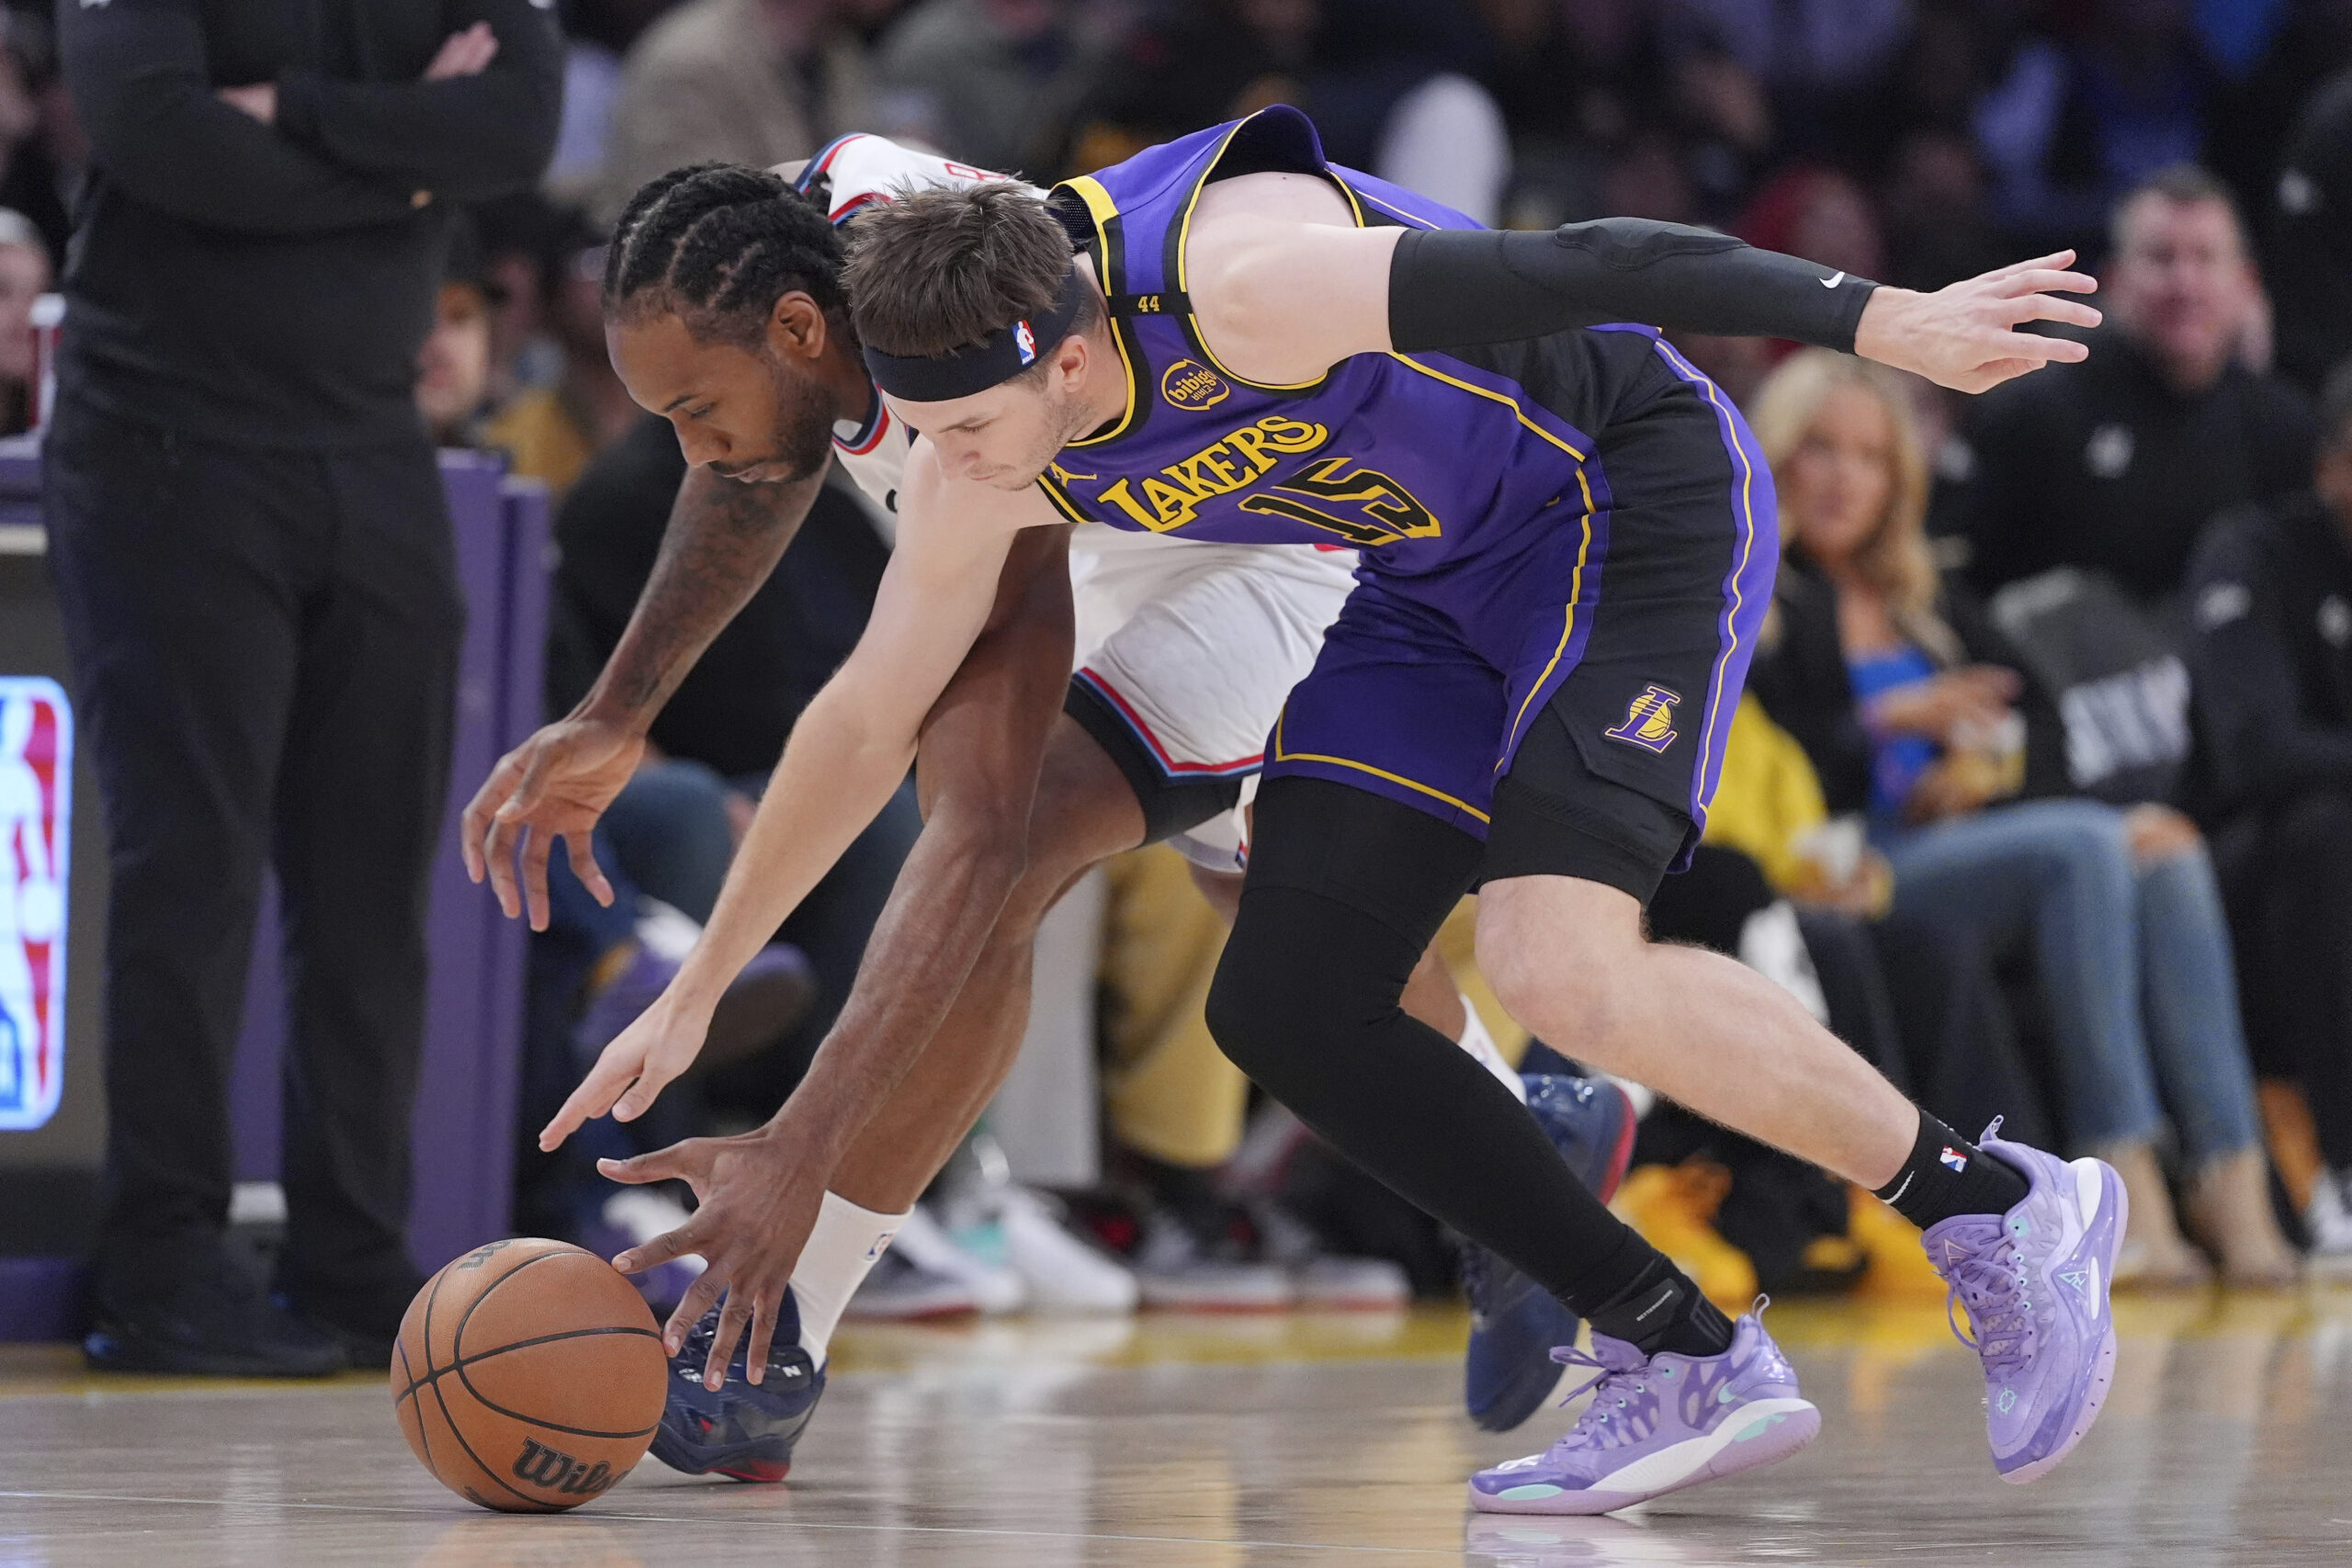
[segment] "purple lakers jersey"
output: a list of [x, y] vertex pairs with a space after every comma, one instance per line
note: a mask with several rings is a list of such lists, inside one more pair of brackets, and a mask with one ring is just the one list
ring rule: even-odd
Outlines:
[[[1275, 170], [1323, 175], [1347, 197], [1360, 223], [1475, 228], [1466, 217], [1387, 183], [1328, 163], [1312, 125], [1298, 110], [1280, 107], [1157, 147], [1106, 170], [1057, 186], [1053, 208], [1098, 269], [1128, 383], [1126, 411], [1109, 427], [1068, 446], [1040, 483], [1065, 516], [1129, 530], [1233, 542], [1346, 545], [1363, 552], [1361, 570], [1445, 619], [1476, 648], [1477, 623], [1517, 628], [1514, 583], [1534, 578], [1550, 604], [1589, 543], [1593, 517], [1607, 506], [1590, 436], [1656, 352], [1655, 334], [1639, 328], [1565, 333], [1543, 343], [1551, 407], [1542, 405], [1508, 374], [1509, 352], [1482, 348], [1473, 362], [1439, 353], [1356, 355], [1309, 385], [1265, 386], [1244, 380], [1217, 361], [1189, 313], [1182, 245], [1203, 186], [1217, 177]], [[1564, 385], [1584, 405], [1561, 410]], [[1498, 662], [1513, 662], [1516, 648], [1496, 647]]]

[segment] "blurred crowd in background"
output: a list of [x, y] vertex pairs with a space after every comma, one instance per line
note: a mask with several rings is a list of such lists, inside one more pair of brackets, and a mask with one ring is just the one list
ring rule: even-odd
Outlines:
[[[876, 131], [1045, 184], [1276, 101], [1306, 107], [1331, 154], [1501, 226], [1541, 227], [1610, 214], [1710, 225], [1850, 273], [1923, 289], [2062, 248], [2102, 276], [2098, 353], [1973, 403], [1791, 344], [1692, 339], [1682, 344], [1750, 414], [1779, 479], [1789, 565], [1701, 863], [1659, 897], [1657, 935], [1722, 947], [1781, 979], [1933, 1111], [1968, 1131], [2006, 1113], [2014, 1137], [2107, 1154], [2132, 1186], [2132, 1280], [2281, 1283], [2311, 1257], [2352, 1265], [2352, 388], [2328, 375], [2352, 350], [2352, 0], [559, 0], [568, 44], [561, 135], [540, 190], [475, 208], [458, 227], [416, 395], [441, 444], [497, 449], [555, 492], [561, 547], [548, 708], [568, 709], [612, 649], [650, 566], [683, 464], [667, 426], [634, 407], [607, 363], [598, 299], [605, 227], [640, 181], [692, 162], [785, 163], [852, 131]], [[860, 1298], [880, 1316], [1046, 1304], [1377, 1304], [1453, 1289], [1453, 1253], [1427, 1222], [1318, 1149], [1218, 1056], [1199, 1015], [1223, 929], [1170, 853], [1138, 852], [1071, 913], [1107, 1159], [1050, 1200], [1008, 1180], [1004, 1152], [984, 1133]], [[842, 486], [653, 730], [659, 753], [599, 844], [631, 891], [616, 916], [564, 887], [534, 962], [529, 1128], [673, 971], [796, 713], [856, 637], [888, 548], [887, 525]], [[1797, 1164], [1662, 1107], [1647, 1116], [1621, 1206], [1724, 1302], [1805, 1287], [1942, 1292], [1887, 1212]], [[764, 1118], [820, 1040], [916, 824], [900, 801], [753, 975], [724, 1059], [679, 1089], [645, 1143]], [[0, 419], [28, 420], [27, 310], [63, 260], [81, 140], [40, 9], [9, 7], [0, 54]], [[577, 1156], [524, 1156], [519, 1226], [589, 1238], [666, 1229], [672, 1199], [599, 1187]], [[1448, 941], [1487, 1025], [1523, 1070], [1566, 1070], [1484, 996], [1463, 926]]]

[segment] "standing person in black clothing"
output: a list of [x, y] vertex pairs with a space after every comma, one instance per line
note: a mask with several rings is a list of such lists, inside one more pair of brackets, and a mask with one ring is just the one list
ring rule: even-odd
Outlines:
[[2244, 230], [2226, 187], [2201, 171], [2182, 167], [2153, 176], [2117, 205], [2099, 305], [2109, 315], [2089, 358], [1998, 388], [1973, 404], [1964, 430], [1970, 459], [1939, 501], [1937, 527], [1970, 542], [1970, 579], [1981, 593], [2061, 565], [2104, 570], [2146, 607], [2172, 599], [2199, 529], [2220, 509], [2288, 492], [2305, 481], [2311, 452], [2310, 415], [2302, 396], [2285, 383], [2246, 367], [2241, 354], [2260, 299]]
[[[560, 106], [560, 39], [539, 0], [114, 0], [59, 7], [63, 75], [94, 148], [64, 285], [68, 305], [44, 500], [50, 555], [106, 806], [112, 878], [106, 994], [109, 1143], [90, 1359], [102, 1367], [240, 1374], [322, 1374], [353, 1355], [382, 1364], [417, 1275], [405, 1248], [411, 1109], [422, 1042], [427, 875], [445, 807], [456, 663], [463, 621], [446, 503], [411, 390], [441, 276], [447, 204], [528, 186], [550, 156]], [[237, 1271], [221, 1245], [232, 1168], [226, 1092], [264, 865], [271, 860], [284, 897], [290, 983], [283, 1174], [289, 1222], [277, 1283], [291, 1313]]]
[[2210, 833], [2231, 911], [2246, 1014], [2256, 1038], [2276, 1041], [2308, 1096], [2325, 1167], [2302, 1205], [2316, 1269], [2352, 1269], [2352, 360], [2329, 378], [2320, 407], [2321, 448], [2312, 490], [2270, 506], [2249, 506], [2217, 519], [2192, 559], [2187, 582], [2195, 738], [2186, 793]]

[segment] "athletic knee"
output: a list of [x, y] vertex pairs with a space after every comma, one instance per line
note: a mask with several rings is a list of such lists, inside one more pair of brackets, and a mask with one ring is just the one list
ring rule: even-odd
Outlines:
[[1636, 977], [1645, 944], [1636, 933], [1605, 932], [1584, 921], [1547, 919], [1525, 901], [1482, 897], [1477, 927], [1477, 953], [1481, 974], [1510, 1016], [1570, 1055], [1611, 1037], [1627, 1009], [1626, 986]]
[[1308, 895], [1277, 887], [1246, 894], [1232, 934], [1226, 946], [1207, 998], [1206, 1021], [1222, 1052], [1254, 1080], [1281, 1098], [1345, 1049], [1350, 1039], [1396, 1014], [1406, 981], [1419, 955], [1403, 938], [1345, 907]]

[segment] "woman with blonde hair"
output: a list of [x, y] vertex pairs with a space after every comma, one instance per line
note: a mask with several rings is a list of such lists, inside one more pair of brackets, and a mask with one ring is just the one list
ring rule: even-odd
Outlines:
[[2070, 795], [2057, 712], [1986, 617], [1939, 574], [1924, 528], [1928, 471], [1904, 381], [1878, 366], [1812, 349], [1785, 361], [1753, 399], [1749, 419], [1778, 481], [1786, 558], [1749, 689], [1812, 755], [1833, 811], [1863, 811], [1894, 873], [1895, 909], [1964, 926], [1989, 944], [2030, 942], [2055, 1037], [2062, 1116], [2071, 1136], [2123, 1173], [2132, 1210], [2116, 1283], [2186, 1284], [2208, 1276], [2205, 1260], [2183, 1240], [2154, 1146], [2169, 1105], [2188, 1176], [2188, 1225], [2233, 1283], [2286, 1282], [2296, 1263], [2273, 1218], [2221, 897], [2201, 839], [2184, 817], [2160, 805], [2122, 808]]

